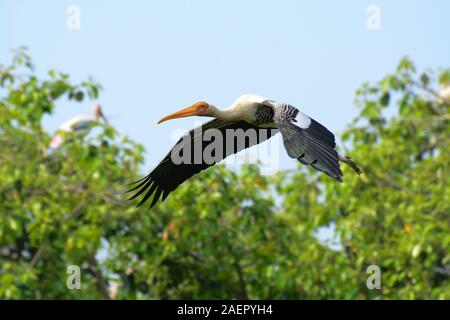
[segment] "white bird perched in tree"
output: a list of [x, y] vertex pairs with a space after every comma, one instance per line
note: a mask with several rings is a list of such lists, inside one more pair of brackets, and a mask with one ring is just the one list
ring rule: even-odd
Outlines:
[[65, 122], [60, 126], [50, 142], [50, 147], [53, 149], [57, 149], [61, 146], [64, 141], [64, 137], [59, 133], [60, 131], [67, 132], [80, 132], [89, 129], [90, 124], [94, 122], [98, 122], [101, 118], [107, 125], [108, 122], [102, 111], [100, 104], [95, 104], [93, 108], [93, 114], [89, 115], [83, 114], [70, 119]]
[[444, 103], [450, 103], [450, 83], [444, 85], [442, 85], [440, 90], [439, 95], [441, 99]]

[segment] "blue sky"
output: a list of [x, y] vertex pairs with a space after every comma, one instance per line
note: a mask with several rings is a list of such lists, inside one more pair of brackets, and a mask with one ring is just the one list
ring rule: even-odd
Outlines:
[[[227, 107], [242, 93], [254, 93], [293, 104], [337, 133], [341, 132], [358, 111], [353, 104], [354, 92], [361, 83], [378, 79], [395, 67], [401, 57], [409, 55], [420, 68], [449, 66], [450, 50], [450, 1], [287, 1], [208, 1], [204, 0], [152, 1], [56, 1], [46, 0], [36, 1], [0, 0], [0, 64], [10, 60], [9, 49], [24, 45], [28, 46], [39, 74], [43, 75], [50, 68], [70, 73], [75, 81], [80, 81], [91, 75], [103, 85], [104, 89], [99, 100], [113, 124], [120, 132], [145, 145], [147, 150], [146, 166], [151, 167], [163, 157], [173, 144], [171, 137], [173, 131], [180, 128], [191, 129], [194, 121], [187, 119], [155, 125], [159, 118], [199, 100], [206, 100], [220, 107]], [[61, 102], [53, 116], [46, 119], [45, 124], [49, 131], [53, 131], [66, 119], [82, 113], [90, 113], [92, 103], [86, 102], [82, 104]], [[73, 4], [81, 8], [81, 30], [71, 30], [66, 27], [67, 7]], [[381, 30], [371, 30], [366, 27], [368, 5], [378, 5], [381, 11]], [[282, 154], [282, 168], [294, 167], [295, 162]]]

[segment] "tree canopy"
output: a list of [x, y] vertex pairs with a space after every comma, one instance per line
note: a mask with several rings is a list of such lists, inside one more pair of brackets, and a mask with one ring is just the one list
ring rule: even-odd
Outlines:
[[[57, 100], [67, 99], [76, 104], [88, 100], [98, 100], [101, 86], [92, 79], [74, 84], [67, 74], [50, 70], [46, 77], [37, 77], [26, 50], [18, 49], [10, 63], [0, 69], [0, 298], [13, 299], [112, 299], [229, 299], [234, 298], [269, 299], [450, 299], [450, 178], [448, 149], [450, 133], [449, 95], [442, 94], [442, 89], [450, 85], [450, 69], [418, 72], [409, 58], [402, 59], [396, 70], [376, 83], [365, 83], [356, 92], [355, 104], [361, 111], [341, 136], [347, 152], [362, 166], [364, 174], [359, 177], [344, 167], [345, 182], [341, 184], [304, 167], [263, 176], [255, 165], [245, 165], [237, 172], [219, 164], [187, 181], [163, 203], [149, 211], [126, 201], [127, 183], [139, 178], [145, 150], [109, 125], [94, 124], [89, 132], [73, 135], [57, 151], [48, 148], [51, 137], [42, 124], [43, 117], [53, 114]], [[81, 289], [69, 290], [66, 283], [68, 265], [78, 265], [81, 270]], [[367, 287], [367, 268], [375, 264], [381, 269], [381, 288], [373, 290]], [[335, 245], [331, 245], [316, 235], [322, 227], [333, 231]]]

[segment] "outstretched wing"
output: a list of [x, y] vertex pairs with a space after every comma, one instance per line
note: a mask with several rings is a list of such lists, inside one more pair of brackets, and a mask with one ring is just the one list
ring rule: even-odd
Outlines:
[[289, 156], [297, 159], [302, 163], [306, 165], [310, 165], [319, 171], [323, 172], [339, 181], [342, 181], [342, 172], [339, 165], [339, 158], [335, 148], [335, 136], [331, 132], [318, 122], [304, 114], [294, 107], [290, 105], [271, 101], [267, 102], [274, 108], [274, 121], [282, 135], [285, 148]]
[[[262, 142], [268, 139], [275, 134], [278, 130], [258, 128], [244, 121], [237, 122], [214, 119], [204, 124], [200, 127], [193, 129], [184, 135], [176, 144], [164, 159], [145, 177], [132, 184], [137, 184], [129, 192], [137, 190], [130, 200], [144, 194], [138, 206], [143, 205], [153, 194], [153, 198], [150, 207], [151, 208], [155, 205], [162, 194], [162, 202], [166, 199], [169, 194], [185, 181], [194, 175], [222, 160], [228, 156]], [[220, 146], [222, 152], [212, 152], [215, 159], [203, 159], [204, 152], [208, 145], [210, 150], [213, 146], [213, 142]], [[214, 132], [222, 137], [219, 143], [210, 137], [206, 138], [205, 133], [211, 129], [219, 130]], [[232, 130], [233, 134], [231, 135], [228, 130]], [[181, 158], [185, 160], [180, 163]]]

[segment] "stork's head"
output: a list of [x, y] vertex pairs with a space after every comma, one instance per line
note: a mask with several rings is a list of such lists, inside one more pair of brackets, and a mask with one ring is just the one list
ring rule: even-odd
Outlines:
[[108, 124], [108, 122], [105, 116], [102, 111], [101, 106], [99, 104], [95, 104], [93, 108], [93, 112], [95, 120], [98, 121], [101, 119], [107, 124]]
[[190, 106], [183, 109], [177, 112], [171, 114], [159, 120], [158, 123], [159, 124], [165, 121], [173, 119], [186, 117], [193, 116], [208, 116], [211, 108], [210, 104], [204, 101], [199, 101]]

